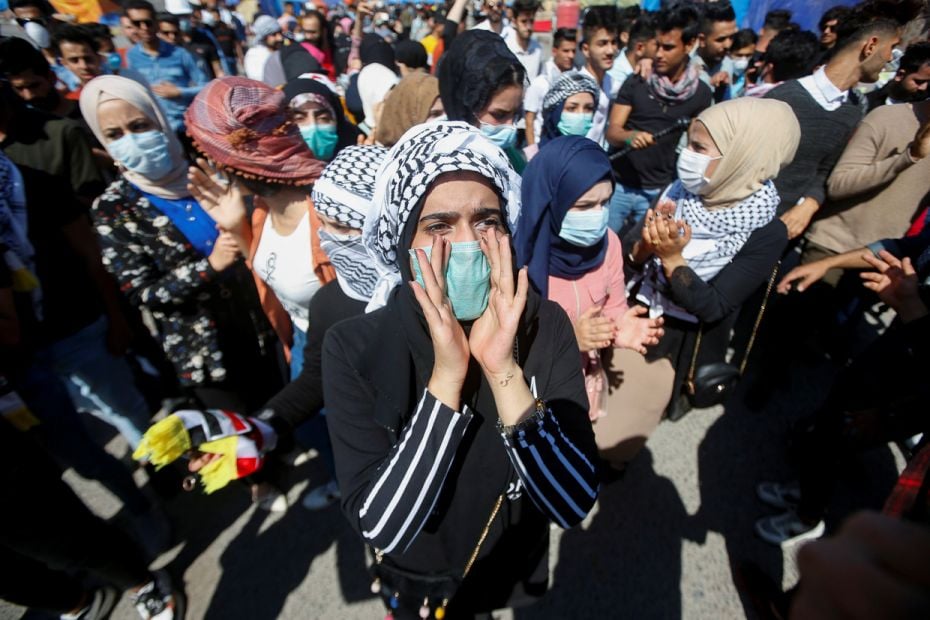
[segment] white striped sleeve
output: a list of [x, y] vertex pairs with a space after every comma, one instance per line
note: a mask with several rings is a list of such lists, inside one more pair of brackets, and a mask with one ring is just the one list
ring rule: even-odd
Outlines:
[[359, 511], [359, 520], [364, 538], [374, 547], [385, 553], [403, 552], [415, 538], [428, 518], [438, 497], [459, 445], [472, 418], [471, 412], [464, 406], [462, 412], [456, 412], [425, 391], [415, 411], [379, 472]]
[[512, 435], [505, 432], [501, 433], [510, 458], [530, 496], [539, 509], [561, 527], [568, 528], [580, 522], [593, 506], [598, 494], [598, 482], [595, 465], [572, 442], [563, 432], [553, 411], [547, 408], [542, 414], [536, 414], [520, 425]]

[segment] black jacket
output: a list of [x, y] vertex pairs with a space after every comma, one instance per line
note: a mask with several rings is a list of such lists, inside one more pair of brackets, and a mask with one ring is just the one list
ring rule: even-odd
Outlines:
[[493, 522], [477, 562], [465, 583], [473, 609], [487, 611], [510, 603], [515, 591], [544, 592], [547, 577], [548, 517], [566, 528], [582, 520], [598, 495], [594, 466], [597, 454], [573, 330], [567, 315], [555, 304], [531, 295], [517, 341], [517, 357], [528, 385], [548, 406], [547, 414], [508, 439], [496, 428], [497, 414], [491, 392], [474, 363], [462, 393], [463, 410], [456, 413], [432, 397], [425, 388], [432, 370], [432, 346], [423, 317], [409, 288], [401, 287], [392, 294], [386, 308], [345, 321], [331, 328], [324, 341], [323, 370], [326, 406], [344, 512], [352, 525], [371, 546], [385, 551], [385, 563], [420, 575], [460, 577], [500, 494], [508, 495], [499, 515]]
[[324, 285], [312, 298], [309, 307], [309, 324], [306, 342], [303, 352], [303, 366], [300, 375], [290, 382], [265, 405], [259, 417], [271, 423], [279, 435], [288, 436], [301, 424], [312, 417], [324, 406], [322, 376], [322, 351], [324, 337], [329, 328], [343, 320], [364, 313], [367, 303], [347, 297], [336, 279]]
[[[754, 231], [730, 263], [708, 282], [703, 281], [689, 266], [678, 267], [671, 275], [669, 299], [700, 319], [702, 326], [666, 316], [665, 333], [658, 345], [649, 349], [647, 359], [669, 358], [676, 370], [673, 394], [678, 394], [688, 374], [699, 328], [704, 329], [696, 365], [724, 361], [732, 329], [739, 309], [769, 278], [787, 244], [787, 229], [782, 221], [777, 218]], [[625, 247], [631, 247], [641, 237], [642, 221], [624, 240]], [[631, 269], [636, 267], [628, 261], [625, 266]], [[756, 313], [759, 307], [752, 307], [751, 312]]]

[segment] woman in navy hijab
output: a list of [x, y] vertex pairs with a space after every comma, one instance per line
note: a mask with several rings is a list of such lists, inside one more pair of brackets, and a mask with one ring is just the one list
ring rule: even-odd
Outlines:
[[584, 368], [593, 422], [606, 417], [606, 386], [603, 355], [615, 348], [630, 349], [642, 353], [662, 335], [662, 320], [644, 318], [645, 308], [627, 306], [623, 270], [623, 254], [619, 238], [607, 228], [608, 205], [614, 184], [611, 165], [605, 152], [594, 141], [578, 136], [561, 136], [549, 140], [529, 163], [523, 175], [521, 216], [514, 240], [518, 263], [527, 265], [530, 282], [541, 295], [561, 305], [571, 319], [579, 346], [580, 362]]

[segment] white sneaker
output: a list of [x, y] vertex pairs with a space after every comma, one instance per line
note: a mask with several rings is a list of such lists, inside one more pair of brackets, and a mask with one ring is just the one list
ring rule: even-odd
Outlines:
[[799, 482], [780, 483], [774, 482], [763, 482], [758, 484], [756, 488], [757, 494], [760, 500], [772, 507], [783, 510], [792, 510], [796, 509], [800, 502], [801, 496]]
[[270, 484], [266, 483], [262, 483], [252, 486], [252, 492], [253, 502], [258, 504], [259, 508], [268, 512], [277, 513], [283, 513], [287, 511], [288, 505], [286, 496], [281, 491]]
[[822, 537], [825, 531], [825, 524], [823, 520], [813, 525], [805, 524], [792, 510], [782, 514], [760, 519], [755, 523], [755, 531], [762, 539], [771, 544], [786, 547], [797, 543]]
[[182, 592], [174, 590], [171, 586], [170, 581], [164, 571], [158, 571], [156, 578], [131, 595], [132, 602], [142, 620], [182, 620], [185, 612], [185, 599]]
[[308, 492], [302, 499], [302, 505], [309, 510], [315, 511], [323, 509], [329, 506], [341, 498], [341, 494], [335, 480], [330, 480], [329, 482]]

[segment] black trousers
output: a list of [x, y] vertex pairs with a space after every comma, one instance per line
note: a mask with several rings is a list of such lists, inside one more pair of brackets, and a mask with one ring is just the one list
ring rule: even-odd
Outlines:
[[61, 471], [28, 434], [0, 428], [0, 480], [5, 495], [4, 508], [0, 512], [0, 598], [22, 606], [67, 613], [80, 605], [86, 589], [78, 576], [86, 572], [123, 590], [139, 586], [151, 580], [143, 552], [135, 542], [121, 530], [93, 514], [61, 479]]
[[930, 429], [926, 410], [930, 389], [927, 379], [927, 369], [930, 365], [930, 316], [905, 325], [894, 325], [839, 374], [824, 405], [808, 420], [799, 427], [795, 438], [800, 470], [801, 500], [798, 512], [803, 521], [815, 522], [823, 518], [843, 461], [854, 453], [894, 440], [900, 440]]

